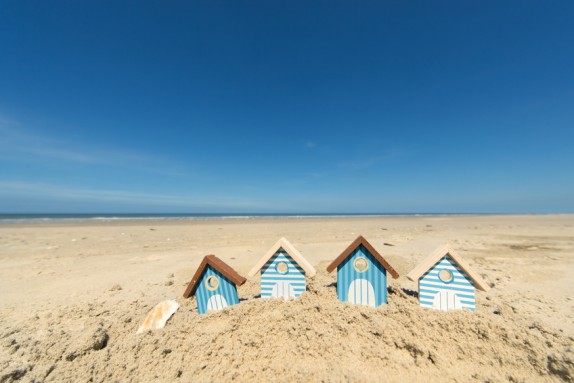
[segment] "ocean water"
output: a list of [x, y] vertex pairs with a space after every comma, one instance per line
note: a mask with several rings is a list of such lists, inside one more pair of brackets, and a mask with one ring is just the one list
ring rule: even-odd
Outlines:
[[125, 221], [152, 220], [193, 220], [216, 219], [235, 219], [290, 218], [297, 219], [310, 218], [333, 217], [366, 217], [389, 216], [415, 216], [438, 215], [454, 215], [452, 214], [430, 213], [415, 214], [391, 213], [371, 213], [373, 214], [357, 213], [352, 214], [344, 213], [320, 214], [286, 214], [282, 213], [248, 214], [199, 214], [191, 213], [187, 214], [155, 213], [136, 213], [126, 214], [122, 213], [90, 214], [0, 214], [0, 223], [54, 222], [102, 222]]

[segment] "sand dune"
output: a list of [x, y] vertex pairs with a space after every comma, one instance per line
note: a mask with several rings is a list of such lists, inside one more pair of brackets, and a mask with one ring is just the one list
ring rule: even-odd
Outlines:
[[[268, 219], [56, 224], [0, 225], [0, 318], [2, 325], [0, 332], [0, 381], [223, 381], [227, 380], [278, 381], [572, 381], [574, 377], [574, 286], [574, 216], [437, 216], [421, 217]], [[302, 298], [290, 302], [260, 301], [257, 277], [239, 288], [240, 304], [220, 312], [198, 316], [194, 299], [183, 299], [181, 295], [204, 254], [214, 253], [244, 275], [280, 236], [286, 236], [319, 271]], [[403, 277], [412, 267], [437, 246], [448, 241], [494, 288], [477, 296], [477, 312], [437, 312], [420, 309], [416, 300], [416, 284]], [[402, 275], [390, 285], [389, 304], [377, 309], [340, 303], [335, 296], [335, 274], [326, 274], [325, 267], [359, 234], [363, 234]], [[181, 306], [163, 330], [136, 335], [136, 331], [150, 309], [161, 300], [175, 298]]]

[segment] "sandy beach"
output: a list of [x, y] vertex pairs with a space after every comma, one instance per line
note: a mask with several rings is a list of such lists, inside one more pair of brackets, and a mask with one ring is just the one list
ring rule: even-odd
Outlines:
[[[321, 218], [157, 220], [108, 222], [0, 224], [0, 360], [0, 382], [23, 381], [70, 382], [231, 381], [478, 381], [547, 382], [574, 381], [574, 215], [454, 216]], [[238, 289], [241, 304], [199, 317], [194, 298], [185, 299], [181, 296], [204, 255], [215, 254], [245, 277], [257, 260], [283, 235], [318, 269], [302, 298], [285, 302], [259, 300], [259, 277], [251, 278]], [[477, 292], [477, 312], [437, 312], [419, 308], [415, 284], [404, 276], [436, 247], [447, 242], [493, 287], [488, 293]], [[390, 283], [388, 304], [376, 309], [338, 302], [336, 295], [336, 273], [330, 274], [324, 269], [361, 233], [401, 275]], [[150, 309], [164, 299], [176, 299], [180, 307], [164, 329], [137, 335], [136, 331]]]

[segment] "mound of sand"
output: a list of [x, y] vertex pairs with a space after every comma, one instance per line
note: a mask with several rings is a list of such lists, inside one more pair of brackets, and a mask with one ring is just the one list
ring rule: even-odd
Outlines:
[[[147, 297], [119, 303], [104, 297], [114, 292], [102, 292], [102, 298], [88, 305], [73, 305], [35, 314], [17, 323], [3, 323], [0, 354], [1, 382], [18, 381], [76, 381], [80, 380], [99, 382], [122, 381], [293, 381], [515, 381], [574, 381], [574, 339], [548, 330], [514, 312], [513, 307], [495, 297], [479, 296], [478, 312], [437, 312], [420, 309], [415, 292], [404, 291], [397, 285], [389, 287], [389, 304], [376, 309], [341, 303], [336, 299], [335, 275], [320, 273], [309, 282], [308, 291], [300, 299], [292, 301], [263, 301], [257, 298], [258, 282], [250, 281], [239, 289], [241, 304], [222, 311], [199, 316], [193, 299], [177, 298], [181, 306], [163, 330], [136, 335], [136, 329], [156, 302]], [[325, 270], [321, 263], [317, 270]]]

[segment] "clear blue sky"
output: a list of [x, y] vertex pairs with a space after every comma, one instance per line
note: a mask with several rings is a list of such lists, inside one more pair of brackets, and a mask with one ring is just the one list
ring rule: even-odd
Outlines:
[[574, 1], [268, 1], [185, 1], [179, 2], [31, 1], [9, 0], [0, 2], [0, 212], [463, 212], [574, 212]]

